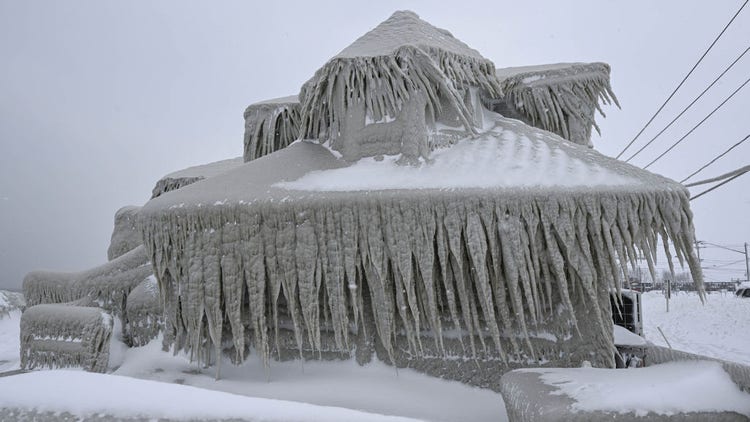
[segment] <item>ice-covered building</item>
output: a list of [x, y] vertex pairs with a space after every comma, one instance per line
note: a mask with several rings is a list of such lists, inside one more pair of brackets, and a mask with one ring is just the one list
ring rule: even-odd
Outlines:
[[[252, 105], [246, 113], [245, 165], [151, 200], [140, 213], [144, 237], [164, 299], [167, 339], [199, 360], [211, 361], [225, 352], [237, 363], [253, 351], [262, 358], [355, 358], [364, 363], [374, 355], [384, 361], [482, 385], [492, 385], [507, 368], [534, 365], [577, 365], [584, 359], [602, 367], [613, 365], [609, 291], [617, 286], [624, 268], [642, 254], [652, 260], [660, 238], [675, 244], [675, 253], [701, 278], [692, 249], [693, 233], [687, 193], [678, 183], [603, 156], [587, 146], [598, 102], [613, 100], [605, 64], [577, 64], [497, 71], [492, 63], [445, 31], [432, 26], [410, 12], [398, 12], [326, 63], [301, 89], [299, 96]], [[526, 123], [493, 112], [506, 110]]]
[[[411, 367], [438, 376], [498, 389], [499, 376], [511, 368], [532, 366], [579, 366], [583, 360], [605, 368], [613, 365], [613, 338], [609, 294], [636, 259], [644, 256], [652, 265], [658, 247], [670, 248], [701, 284], [700, 268], [693, 251], [694, 233], [687, 191], [678, 183], [604, 156], [589, 146], [595, 110], [616, 99], [610, 90], [607, 64], [563, 64], [502, 70], [444, 30], [434, 27], [411, 12], [398, 12], [328, 61], [294, 96], [252, 104], [245, 112], [244, 158], [173, 173], [156, 186], [152, 199], [136, 213], [146, 261], [150, 262], [163, 304], [164, 342], [208, 364], [226, 356], [238, 363], [256, 353], [260, 359], [354, 359], [363, 364], [374, 357], [401, 367]], [[152, 277], [128, 289], [130, 297], [155, 296]], [[119, 306], [142, 320], [155, 307], [140, 302]], [[38, 275], [28, 290], [53, 291]], [[145, 329], [134, 343], [146, 341], [154, 333]]]

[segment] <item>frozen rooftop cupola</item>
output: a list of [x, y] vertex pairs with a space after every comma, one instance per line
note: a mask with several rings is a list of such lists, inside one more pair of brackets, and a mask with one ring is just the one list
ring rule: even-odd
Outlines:
[[422, 20], [414, 12], [402, 11], [396, 13], [327, 62], [301, 89], [301, 133], [303, 138], [319, 139], [341, 153], [346, 160], [352, 161], [368, 156], [400, 154], [403, 161], [412, 163], [421, 158], [428, 158], [429, 154], [443, 139], [438, 132], [441, 127], [455, 128], [467, 134], [475, 134], [482, 124], [479, 97], [480, 91], [490, 96], [497, 96], [500, 92], [495, 75], [494, 64], [444, 30], [437, 28]]
[[145, 205], [137, 215], [164, 304], [165, 341], [206, 363], [226, 354], [238, 363], [254, 352], [264, 360], [298, 358], [354, 358], [363, 363], [372, 357], [478, 385], [498, 388], [500, 375], [511, 368], [539, 365], [578, 366], [585, 360], [602, 367], [613, 366], [613, 340], [609, 291], [617, 288], [629, 265], [644, 257], [652, 265], [660, 242], [689, 267], [700, 286], [701, 270], [693, 250], [694, 234], [687, 190], [676, 182], [600, 154], [586, 145], [599, 101], [612, 101], [607, 64], [563, 64], [521, 69], [500, 69], [445, 31], [429, 25], [410, 12], [398, 12], [323, 65], [297, 96], [253, 104], [246, 110], [245, 162], [217, 165], [223, 172], [202, 179], [180, 172], [180, 189], [163, 192]]

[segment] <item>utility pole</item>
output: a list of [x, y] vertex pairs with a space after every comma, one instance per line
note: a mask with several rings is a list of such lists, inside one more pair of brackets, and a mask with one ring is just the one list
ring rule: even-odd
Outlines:
[[700, 267], [701, 265], [700, 248], [700, 241], [696, 240], [695, 243], [696, 251], [699, 264]]
[[746, 242], [745, 241], [744, 245], [746, 269], [746, 281], [750, 281], [750, 261], [748, 255], [748, 243]]

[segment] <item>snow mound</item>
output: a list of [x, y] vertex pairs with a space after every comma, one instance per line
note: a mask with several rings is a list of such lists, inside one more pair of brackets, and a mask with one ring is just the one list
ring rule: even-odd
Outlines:
[[649, 413], [655, 413], [659, 415], [670, 415], [683, 412], [715, 412], [732, 411], [750, 416], [750, 395], [740, 391], [718, 362], [695, 361], [693, 362], [675, 362], [648, 367], [625, 370], [617, 369], [577, 368], [554, 368], [519, 370], [525, 372], [539, 373], [542, 382], [558, 390], [551, 394], [568, 396], [575, 401], [572, 407], [574, 411], [599, 411], [623, 413], [634, 413], [638, 416], [644, 416]]
[[0, 408], [42, 412], [67, 412], [79, 417], [83, 417], [103, 414], [120, 418], [131, 418], [140, 417], [177, 419], [210, 420], [236, 418], [240, 420], [267, 421], [414, 421], [414, 419], [386, 416], [340, 408], [319, 406], [288, 401], [245, 397], [188, 386], [76, 371], [63, 370], [35, 372], [0, 379]]

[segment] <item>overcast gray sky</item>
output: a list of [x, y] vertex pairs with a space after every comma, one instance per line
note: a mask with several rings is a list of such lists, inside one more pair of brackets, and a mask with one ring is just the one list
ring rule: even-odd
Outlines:
[[[156, 181], [164, 174], [186, 167], [242, 155], [243, 109], [255, 101], [297, 93], [302, 83], [336, 53], [398, 9], [412, 9], [424, 19], [449, 31], [501, 67], [573, 61], [604, 61], [612, 64], [612, 84], [623, 108], [605, 108], [608, 118], [599, 120], [603, 136], [593, 138], [598, 150], [615, 156], [658, 107], [743, 2], [628, 1], [382, 1], [372, 2], [291, 1], [277, 2], [221, 1], [190, 2], [176, 1], [0, 1], [0, 288], [18, 288], [26, 272], [36, 269], [82, 270], [105, 262], [115, 211], [125, 204], [143, 205]], [[750, 132], [750, 86], [746, 88], [670, 154], [651, 169], [679, 180]], [[692, 203], [698, 238], [739, 247], [750, 238], [750, 174]], [[654, 134], [747, 47], [750, 40], [750, 8], [744, 11], [646, 135]], [[750, 75], [750, 57], [745, 57], [701, 102], [634, 163], [644, 165], [696, 123]], [[709, 177], [750, 163], [749, 142], [701, 174]], [[744, 276], [744, 266], [738, 262], [706, 273], [710, 280]], [[704, 250], [708, 266], [743, 259], [738, 253]]]

